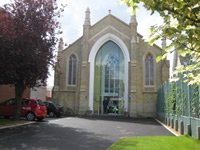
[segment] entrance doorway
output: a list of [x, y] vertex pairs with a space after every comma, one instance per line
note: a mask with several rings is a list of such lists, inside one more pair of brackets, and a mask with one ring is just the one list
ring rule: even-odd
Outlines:
[[121, 111], [122, 100], [118, 97], [109, 96], [105, 96], [103, 99], [103, 105], [102, 103], [103, 108], [102, 108], [101, 112], [103, 112], [103, 114], [113, 114], [111, 113], [117, 114], [121, 114], [122, 109]]
[[108, 41], [100, 48], [96, 56], [95, 62], [95, 66], [94, 87], [94, 113], [103, 114], [108, 114], [115, 113], [120, 114], [123, 112], [124, 104], [124, 57], [122, 52], [119, 46], [113, 42], [112, 41]]

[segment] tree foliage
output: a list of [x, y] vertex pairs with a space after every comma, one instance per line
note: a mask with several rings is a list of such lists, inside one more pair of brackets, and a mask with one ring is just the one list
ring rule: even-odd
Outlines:
[[46, 84], [46, 80], [48, 76], [48, 67], [54, 63], [53, 60], [54, 56], [53, 53], [57, 40], [56, 35], [60, 33], [59, 28], [59, 24], [57, 20], [63, 10], [63, 8], [60, 9], [57, 7], [56, 0], [14, 0], [14, 2], [10, 4], [7, 4], [0, 8], [0, 84], [7, 84], [15, 86], [15, 93], [17, 101], [16, 106], [14, 117], [18, 119], [19, 117], [21, 101], [24, 91], [26, 87], [31, 87], [38, 86]]
[[[153, 15], [156, 11], [163, 19], [163, 24], [159, 26], [155, 25], [151, 27], [150, 43], [161, 38], [165, 38], [171, 41], [170, 45], [165, 48], [165, 53], [171, 52], [173, 51], [177, 51], [178, 55], [184, 57], [189, 57], [190, 62], [187, 62], [187, 65], [184, 65], [178, 68], [175, 73], [186, 72], [185, 75], [189, 80], [189, 84], [193, 84], [195, 83], [200, 84], [200, 72], [199, 74], [200, 68], [200, 0], [120, 0], [124, 2], [129, 6], [133, 8], [134, 12], [138, 6], [137, 4], [142, 3], [146, 9], [151, 11]], [[167, 54], [164, 54], [156, 59], [159, 61], [165, 58]]]

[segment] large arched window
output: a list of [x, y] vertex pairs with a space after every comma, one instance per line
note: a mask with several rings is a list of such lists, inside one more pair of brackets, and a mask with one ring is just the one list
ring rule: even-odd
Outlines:
[[119, 72], [120, 64], [119, 66], [120, 61], [117, 56], [113, 55], [115, 54], [110, 54], [107, 59], [105, 65], [105, 93], [119, 93]]
[[[130, 59], [129, 51], [127, 47], [123, 41], [119, 38], [113, 34], [109, 33], [107, 33], [97, 40], [95, 44], [93, 45], [91, 50], [89, 56], [88, 62], [90, 63], [90, 74], [89, 79], [90, 77], [89, 84], [89, 109], [95, 112], [96, 109], [97, 111], [97, 107], [100, 106], [100, 103], [98, 103], [98, 100], [101, 99], [100, 90], [98, 90], [99, 84], [104, 83], [102, 82], [101, 82], [96, 74], [100, 74], [97, 69], [98, 67], [100, 72], [101, 70], [101, 64], [98, 65], [97, 61], [97, 56], [100, 51], [100, 49], [106, 42], [111, 41], [117, 44], [120, 49], [121, 52], [123, 57], [120, 58], [120, 70], [123, 69], [120, 73], [122, 75], [120, 75], [122, 83], [124, 83], [119, 91], [123, 91], [122, 96], [122, 101], [124, 101], [124, 109], [123, 107], [122, 111], [128, 112], [128, 88], [129, 86], [128, 81], [129, 71], [128, 71]], [[95, 82], [99, 81], [99, 83], [97, 83]], [[102, 77], [104, 76], [103, 74]], [[123, 62], [122, 60], [123, 58]]]
[[76, 74], [77, 72], [77, 59], [75, 55], [73, 54], [72, 54], [69, 59], [69, 63], [68, 78], [68, 85], [76, 85], [77, 79], [76, 80], [77, 76]]
[[154, 58], [152, 54], [151, 53], [147, 53], [144, 60], [145, 74], [145, 86], [154, 86], [155, 84], [155, 77], [154, 68], [155, 70], [154, 62]]
[[[95, 63], [94, 88], [94, 107], [95, 105], [94, 111], [96, 112], [100, 111], [100, 113], [112, 113], [111, 107], [115, 106], [118, 108], [118, 112], [119, 114], [123, 112], [124, 110], [124, 93], [125, 71], [125, 67], [124, 63], [125, 61], [123, 53], [120, 47], [114, 42], [110, 40], [109, 40], [99, 48], [97, 55], [96, 53]], [[105, 106], [105, 100], [109, 100], [107, 101], [108, 103], [106, 109]]]

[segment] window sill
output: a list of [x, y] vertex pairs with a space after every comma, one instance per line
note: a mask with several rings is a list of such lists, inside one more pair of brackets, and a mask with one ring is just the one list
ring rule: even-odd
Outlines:
[[67, 85], [67, 87], [76, 87], [76, 85]]

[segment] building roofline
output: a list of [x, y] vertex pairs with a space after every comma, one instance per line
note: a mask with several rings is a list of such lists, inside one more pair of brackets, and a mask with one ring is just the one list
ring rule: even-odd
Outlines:
[[152, 45], [154, 46], [161, 50], [162, 52], [163, 49], [159, 46], [155, 44]]
[[[111, 14], [109, 14], [107, 15], [101, 19], [91, 26], [91, 28], [94, 28], [95, 26], [106, 18], [110, 16], [116, 19], [122, 23], [123, 24], [127, 26], [128, 27], [130, 27], [130, 25], [120, 19], [115, 16]], [[82, 36], [73, 42], [74, 43], [69, 44], [69, 46], [65, 48], [62, 52], [66, 51], [66, 50], [76, 43], [80, 40], [82, 39], [83, 35]], [[157, 44], [153, 44], [153, 46], [154, 46], [161, 50], [162, 52], [163, 49], [159, 46]], [[137, 35], [141, 38], [143, 38], [143, 36], [139, 33], [137, 31]]]
[[72, 43], [67, 46], [69, 47], [67, 47], [62, 51], [60, 52], [63, 52], [70, 48], [70, 47], [76, 43], [80, 40], [81, 40], [83, 36], [82, 36], [76, 40]]

